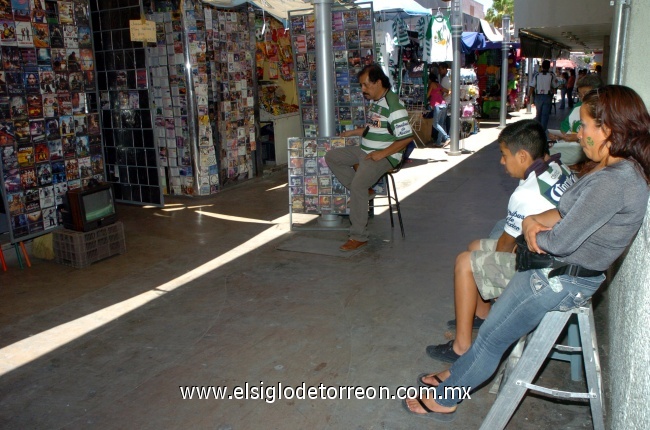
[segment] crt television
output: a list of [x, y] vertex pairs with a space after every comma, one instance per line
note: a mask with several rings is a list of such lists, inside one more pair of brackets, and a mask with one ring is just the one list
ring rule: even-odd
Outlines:
[[104, 183], [97, 183], [96, 185], [81, 189], [68, 190], [66, 196], [67, 201], [62, 213], [64, 226], [69, 229], [86, 232], [114, 223], [117, 219], [112, 185]]

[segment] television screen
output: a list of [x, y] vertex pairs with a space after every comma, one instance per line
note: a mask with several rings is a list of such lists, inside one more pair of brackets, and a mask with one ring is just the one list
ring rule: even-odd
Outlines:
[[114, 214], [114, 205], [111, 188], [88, 194], [83, 195], [83, 205], [85, 212], [86, 222], [91, 222]]

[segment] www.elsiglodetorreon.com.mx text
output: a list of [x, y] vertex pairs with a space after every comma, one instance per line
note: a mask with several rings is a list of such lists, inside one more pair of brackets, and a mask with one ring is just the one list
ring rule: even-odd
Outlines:
[[434, 387], [409, 387], [401, 386], [394, 389], [384, 386], [375, 387], [371, 386], [364, 387], [360, 386], [327, 386], [322, 383], [316, 386], [308, 386], [304, 383], [294, 386], [278, 383], [271, 385], [266, 385], [261, 381], [257, 385], [246, 383], [242, 386], [179, 386], [181, 397], [185, 400], [197, 399], [230, 400], [262, 400], [269, 404], [282, 399], [315, 400], [327, 400], [372, 399], [387, 400], [428, 397], [437, 399], [448, 398], [454, 398], [460, 400], [470, 399], [470, 387], [446, 387], [440, 392]]

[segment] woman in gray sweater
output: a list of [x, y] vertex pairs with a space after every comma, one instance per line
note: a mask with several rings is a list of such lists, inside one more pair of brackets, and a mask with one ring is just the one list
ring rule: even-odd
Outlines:
[[[628, 87], [612, 85], [589, 92], [584, 98], [580, 111], [581, 125], [578, 135], [583, 151], [596, 166], [564, 193], [557, 208], [524, 219], [523, 230], [530, 251], [554, 256], [553, 268], [535, 269], [517, 272], [491, 310], [470, 350], [461, 356], [449, 370], [423, 377], [420, 382], [437, 388], [438, 396], [446, 392], [445, 387], [478, 387], [493, 374], [507, 348], [521, 337], [534, 329], [548, 311], [565, 311], [583, 305], [594, 294], [605, 279], [604, 271], [619, 257], [632, 240], [640, 227], [648, 205], [650, 174], [650, 115], [638, 94]], [[441, 421], [451, 421], [463, 390], [448, 390], [454, 394], [446, 398], [408, 399], [405, 404], [410, 412], [428, 416]]]

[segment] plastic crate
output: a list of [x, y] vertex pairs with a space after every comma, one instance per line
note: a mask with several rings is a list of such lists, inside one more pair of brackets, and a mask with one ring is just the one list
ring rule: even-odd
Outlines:
[[65, 229], [61, 229], [53, 232], [53, 246], [56, 262], [78, 268], [83, 268], [95, 262], [109, 257], [114, 255], [123, 254], [126, 250], [124, 230], [123, 224], [119, 221], [111, 225], [88, 232], [81, 232]]

